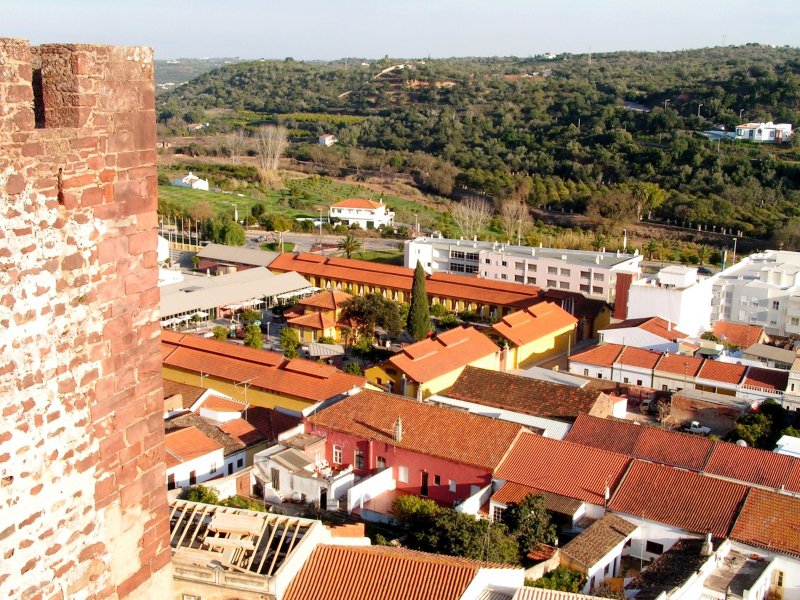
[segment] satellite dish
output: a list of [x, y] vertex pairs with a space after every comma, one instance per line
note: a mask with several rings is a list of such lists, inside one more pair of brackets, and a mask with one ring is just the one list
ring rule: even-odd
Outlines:
[[740, 439], [735, 442], [735, 444], [738, 446], [743, 447], [747, 447], [747, 442], [741, 439]]

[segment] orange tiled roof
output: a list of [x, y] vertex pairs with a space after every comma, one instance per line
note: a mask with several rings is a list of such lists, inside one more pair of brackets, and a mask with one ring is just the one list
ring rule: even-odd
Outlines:
[[250, 386], [313, 402], [325, 400], [364, 385], [364, 378], [343, 372], [333, 367], [302, 359], [289, 360], [279, 354], [209, 339], [162, 331], [162, 345], [173, 348], [162, 363], [167, 366], [204, 374], [236, 382], [249, 381]]
[[688, 335], [676, 329], [674, 324], [660, 317], [646, 317], [644, 318], [630, 319], [608, 326], [603, 330], [610, 330], [628, 328], [638, 328], [668, 340], [675, 341], [688, 337]]
[[317, 312], [312, 312], [299, 316], [290, 318], [286, 321], [288, 325], [292, 325], [300, 327], [306, 327], [312, 329], [324, 331], [324, 330], [335, 327], [336, 323], [322, 314]]
[[[164, 379], [163, 384], [164, 399], [180, 394], [181, 395], [183, 408], [188, 409], [193, 405], [206, 390], [196, 386], [171, 381]], [[162, 345], [162, 352], [164, 347]]]
[[[507, 452], [522, 429], [520, 425], [423, 403], [394, 395], [371, 391], [363, 391], [346, 398], [316, 413], [307, 420], [307, 428], [312, 434], [317, 427], [330, 429], [456, 462], [493, 470]], [[402, 423], [402, 440], [398, 443], [394, 438], [394, 427], [399, 416]]]
[[630, 460], [628, 456], [548, 438], [529, 433], [523, 433], [509, 454], [496, 471], [495, 477], [548, 492], [600, 505], [604, 504], [606, 487], [612, 491], [623, 474]]
[[615, 419], [602, 419], [581, 413], [576, 420], [565, 439], [570, 442], [621, 453], [640, 459], [692, 470], [702, 470], [705, 466], [714, 444], [711, 440], [702, 437], [658, 428]]
[[331, 208], [343, 208], [366, 209], [376, 209], [385, 205], [384, 204], [367, 199], [359, 198], [350, 198], [331, 205]]
[[516, 375], [467, 366], [450, 389], [445, 394], [450, 397], [537, 416], [559, 418], [574, 418], [582, 412], [591, 412], [600, 396], [600, 391], [583, 388], [578, 388]]
[[499, 322], [494, 324], [492, 328], [500, 335], [515, 345], [520, 346], [533, 342], [569, 327], [576, 327], [577, 319], [554, 303], [548, 302], [542, 302], [522, 310], [506, 315]]
[[713, 331], [714, 335], [720, 339], [726, 342], [743, 348], [747, 348], [763, 339], [764, 334], [763, 327], [755, 325], [721, 321], [715, 324]]
[[169, 468], [224, 448], [222, 445], [208, 437], [196, 427], [192, 426], [181, 429], [177, 429], [166, 433], [165, 437], [166, 459], [166, 466]]
[[597, 345], [583, 352], [570, 356], [570, 362], [578, 362], [597, 366], [612, 367], [617, 358], [624, 348], [621, 344], [608, 343], [607, 344]]
[[353, 296], [347, 293], [337, 290], [323, 290], [323, 291], [302, 300], [298, 303], [304, 307], [320, 308], [326, 310], [334, 310], [342, 308], [343, 304], [350, 300]]
[[787, 490], [800, 493], [800, 460], [796, 460], [791, 468], [790, 473], [785, 486]]
[[267, 439], [259, 430], [246, 420], [240, 418], [229, 421], [220, 425], [219, 429], [228, 435], [238, 440], [247, 446], [254, 444]]
[[706, 359], [701, 367], [697, 377], [699, 378], [737, 385], [742, 381], [744, 375], [747, 370], [746, 366]]
[[797, 459], [789, 456], [755, 448], [739, 446], [735, 444], [723, 442], [717, 442], [709, 458], [705, 471], [710, 474], [773, 488], [778, 488], [787, 482], [793, 465]]
[[401, 352], [389, 358], [388, 362], [404, 373], [410, 379], [418, 383], [423, 383], [464, 367], [471, 363], [496, 353], [500, 350], [490, 339], [479, 332], [473, 327], [458, 327], [438, 334], [435, 338], [426, 339], [403, 348]]
[[695, 377], [704, 363], [705, 359], [675, 354], [664, 354], [655, 368], [655, 372], [661, 372], [690, 377]]
[[491, 500], [503, 504], [520, 503], [530, 494], [540, 495], [544, 498], [546, 509], [552, 512], [557, 512], [567, 515], [574, 515], [580, 508], [582, 504], [580, 501], [557, 494], [542, 491], [532, 487], [512, 482], [505, 482], [491, 497]]
[[800, 558], [800, 498], [762, 489], [753, 488], [749, 492], [731, 533], [732, 539], [754, 547], [785, 553]]
[[321, 545], [316, 548], [290, 584], [284, 596], [285, 600], [427, 600], [459, 600], [475, 577], [480, 567], [486, 566], [511, 568], [507, 565], [494, 565], [468, 559], [425, 553], [385, 546], [347, 546]]
[[209, 395], [197, 409], [204, 408], [214, 411], [231, 412], [242, 412], [246, 407], [244, 403], [234, 400], [214, 395]]
[[615, 362], [622, 365], [647, 369], [653, 369], [661, 358], [661, 353], [655, 351], [629, 346], [625, 346]]
[[789, 371], [772, 369], [757, 367], [750, 367], [747, 372], [743, 385], [759, 388], [762, 390], [768, 390], [776, 392], [782, 392], [787, 389]]
[[718, 537], [727, 537], [734, 519], [748, 488], [743, 485], [675, 468], [636, 460], [631, 466], [609, 504], [610, 510], [656, 521], [701, 534], [709, 532]]
[[[305, 276], [315, 276], [350, 284], [379, 287], [407, 292], [411, 290], [413, 281], [413, 269], [358, 260], [335, 257], [323, 257], [318, 255], [305, 253], [282, 253], [269, 266], [270, 270], [284, 272], [294, 271]], [[542, 291], [534, 286], [484, 280], [472, 277], [439, 273], [428, 277], [426, 281], [426, 290], [429, 297], [442, 297], [484, 304], [492, 304], [505, 307], [525, 307], [538, 301]]]

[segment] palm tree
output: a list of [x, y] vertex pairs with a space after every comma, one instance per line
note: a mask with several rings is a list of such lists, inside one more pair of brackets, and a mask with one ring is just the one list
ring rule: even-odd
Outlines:
[[362, 247], [360, 240], [351, 233], [349, 233], [338, 241], [337, 246], [339, 250], [344, 252], [345, 256], [349, 259], [353, 253], [359, 251]]
[[658, 249], [658, 242], [654, 239], [650, 239], [644, 244], [644, 249], [647, 254], [647, 259], [652, 260], [653, 255]]
[[593, 249], [599, 251], [606, 246], [607, 241], [608, 237], [600, 233], [597, 233], [591, 243]]
[[710, 253], [708, 246], [701, 245], [697, 250], [697, 254], [699, 261], [700, 266], [703, 266], [705, 262], [708, 258]]

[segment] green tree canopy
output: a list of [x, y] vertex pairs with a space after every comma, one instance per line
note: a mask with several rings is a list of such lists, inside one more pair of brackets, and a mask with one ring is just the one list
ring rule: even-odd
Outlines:
[[249, 325], [245, 327], [244, 334], [244, 345], [252, 348], [259, 349], [263, 349], [263, 339], [259, 325]]
[[227, 339], [229, 335], [230, 331], [227, 327], [217, 326], [213, 328], [212, 333], [215, 340], [223, 341]]
[[285, 356], [289, 358], [294, 358], [298, 356], [298, 348], [300, 344], [298, 333], [293, 329], [289, 327], [285, 327], [280, 330], [279, 336], [281, 347], [283, 348]]
[[429, 303], [425, 285], [426, 277], [425, 272], [420, 262], [418, 260], [415, 269], [411, 295], [411, 299], [409, 311], [407, 319], [407, 329], [412, 338], [416, 340], [421, 340], [425, 338], [430, 330], [430, 320]]
[[557, 540], [556, 526], [551, 523], [549, 514], [545, 506], [545, 498], [539, 494], [529, 494], [519, 503], [510, 503], [503, 512], [502, 521], [512, 535], [516, 538], [520, 551], [520, 560], [524, 560], [530, 550], [540, 543], [552, 544]]
[[383, 327], [390, 336], [395, 337], [399, 336], [402, 331], [402, 323], [400, 315], [400, 308], [398, 303], [386, 298], [381, 293], [373, 292], [364, 296], [356, 296], [350, 299], [345, 305], [343, 311], [344, 316], [357, 322], [362, 334], [371, 338], [377, 325]]

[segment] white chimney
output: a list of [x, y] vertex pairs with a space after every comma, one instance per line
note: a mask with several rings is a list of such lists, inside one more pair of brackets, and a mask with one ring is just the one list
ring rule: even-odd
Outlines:
[[711, 538], [712, 537], [710, 532], [705, 534], [704, 544], [703, 542], [700, 552], [701, 556], [710, 556], [713, 552], [713, 547], [712, 543]]
[[403, 434], [403, 430], [402, 421], [399, 415], [394, 425], [394, 441], [399, 444], [402, 440]]

